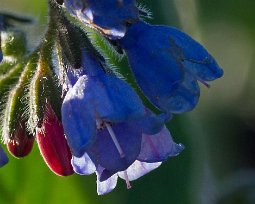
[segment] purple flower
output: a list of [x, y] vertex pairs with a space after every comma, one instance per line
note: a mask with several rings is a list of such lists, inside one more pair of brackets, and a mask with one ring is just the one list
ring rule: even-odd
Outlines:
[[85, 75], [81, 76], [75, 84], [67, 93], [62, 106], [62, 120], [67, 140], [72, 152], [74, 156], [81, 157], [85, 152], [89, 155], [93, 162], [99, 164], [107, 169], [105, 173], [106, 177], [119, 171], [124, 170], [135, 161], [140, 152], [142, 137], [142, 132], [151, 133], [160, 131], [165, 121], [163, 117], [152, 117], [147, 114], [145, 108], [137, 95], [129, 85], [115, 76], [105, 74], [101, 74], [96, 76], [89, 76]]
[[129, 23], [138, 21], [139, 17], [138, 10], [136, 6], [136, 0], [82, 0], [84, 1], [78, 0], [64, 0], [65, 5], [67, 9], [71, 14], [75, 16], [81, 21], [92, 26], [105, 34], [110, 38], [114, 39], [124, 37], [126, 30], [126, 25]]
[[124, 38], [118, 41], [126, 52], [134, 76], [139, 86], [151, 102], [162, 111], [172, 113], [181, 113], [192, 110], [198, 102], [200, 91], [197, 80], [207, 85], [206, 81], [211, 81], [223, 76], [223, 71], [218, 65], [212, 56], [207, 52], [205, 48], [186, 34], [174, 28], [166, 26], [153, 26], [141, 21], [138, 23], [132, 24], [129, 28]]

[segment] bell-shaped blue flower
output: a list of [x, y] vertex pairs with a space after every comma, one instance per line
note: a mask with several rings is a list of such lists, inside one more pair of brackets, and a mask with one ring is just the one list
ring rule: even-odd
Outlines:
[[138, 11], [135, 0], [82, 0], [84, 1], [76, 0], [64, 0], [65, 5], [67, 9], [71, 14], [75, 16], [81, 21], [99, 30], [108, 36], [109, 38], [116, 39], [120, 38], [124, 36], [126, 31], [126, 24], [133, 22], [138, 21], [139, 18]]
[[[116, 137], [121, 146], [125, 146], [125, 143], [134, 142], [127, 147], [122, 147], [125, 151], [125, 162], [119, 161], [119, 166], [106, 168], [113, 172], [118, 170], [127, 168], [127, 164], [133, 163], [140, 151], [142, 131], [148, 134], [158, 133], [160, 131], [168, 117], [163, 115], [158, 116], [149, 116], [139, 97], [133, 89], [124, 81], [111, 74], [106, 74], [105, 69], [99, 60], [92, 54], [84, 49], [82, 53], [81, 69], [74, 69], [68, 68], [66, 71], [66, 85], [69, 89], [62, 104], [62, 121], [67, 139], [72, 152], [77, 157], [83, 156], [85, 150], [89, 152], [91, 157], [96, 158], [101, 153], [102, 162], [110, 163], [105, 156], [112, 154], [120, 154], [120, 149], [115, 148], [111, 138]], [[109, 154], [102, 154], [105, 150], [104, 147], [108, 147]], [[132, 150], [128, 147], [134, 146]], [[87, 147], [91, 147], [90, 152]], [[118, 157], [115, 159], [123, 159]]]
[[118, 41], [127, 54], [129, 63], [136, 80], [143, 92], [154, 105], [164, 112], [177, 113], [181, 113], [192, 110], [197, 104], [199, 97], [199, 87], [197, 81], [207, 84], [205, 81], [215, 80], [223, 75], [223, 71], [218, 65], [212, 56], [207, 52], [205, 48], [186, 34], [172, 27], [164, 26], [153, 26], [141, 21], [131, 25], [126, 33], [125, 37]]
[[119, 171], [127, 169], [136, 159], [140, 152], [142, 140], [142, 133], [145, 132], [148, 134], [158, 132], [162, 129], [165, 119], [163, 116], [149, 116], [145, 108], [141, 102], [138, 96], [130, 86], [122, 80], [113, 75], [103, 73], [95, 76], [85, 75], [81, 76], [72, 88], [70, 88], [65, 97], [62, 107], [62, 121], [69, 146], [74, 156], [80, 157], [86, 152], [95, 164], [101, 166], [107, 170], [103, 172], [104, 179], [108, 179], [112, 175]]
[[128, 84], [114, 76], [103, 74], [99, 76], [85, 76], [80, 77], [73, 87], [68, 92], [64, 100], [62, 107], [62, 120], [69, 145], [74, 155], [78, 157], [82, 156], [89, 145], [93, 143], [98, 129], [103, 128], [106, 123], [110, 125], [115, 123], [119, 123], [139, 119], [145, 114], [145, 110], [138, 96]]
[[1, 146], [0, 147], [0, 167], [1, 167], [8, 163], [8, 158]]

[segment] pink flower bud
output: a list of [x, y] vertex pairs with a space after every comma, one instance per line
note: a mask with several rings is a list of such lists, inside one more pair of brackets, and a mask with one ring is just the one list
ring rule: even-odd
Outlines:
[[26, 156], [31, 152], [33, 145], [34, 141], [34, 137], [27, 132], [25, 125], [23, 121], [20, 121], [14, 133], [12, 138], [7, 142], [7, 146], [8, 150], [14, 157], [21, 158]]
[[60, 176], [66, 176], [71, 175], [74, 173], [73, 169], [71, 165], [71, 160], [72, 156], [69, 147], [65, 138], [64, 133], [63, 127], [49, 103], [46, 103], [46, 107], [43, 120], [42, 127], [36, 129], [36, 135], [39, 148], [42, 156], [45, 162], [52, 171], [56, 174]]

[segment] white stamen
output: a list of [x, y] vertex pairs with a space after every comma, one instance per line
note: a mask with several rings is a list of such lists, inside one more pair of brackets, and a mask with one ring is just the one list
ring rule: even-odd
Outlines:
[[127, 171], [125, 169], [124, 174], [124, 178], [126, 182], [127, 188], [127, 189], [131, 189], [132, 187], [128, 177]]
[[113, 131], [112, 127], [107, 123], [105, 123], [105, 125], [115, 145], [119, 153], [121, 158], [124, 158], [125, 156], [125, 155], [118, 141], [114, 132]]
[[98, 130], [99, 128], [100, 130], [101, 126], [102, 121], [100, 120], [96, 120], [96, 124]]
[[195, 78], [208, 88], [210, 88], [210, 85], [208, 83], [197, 77]]

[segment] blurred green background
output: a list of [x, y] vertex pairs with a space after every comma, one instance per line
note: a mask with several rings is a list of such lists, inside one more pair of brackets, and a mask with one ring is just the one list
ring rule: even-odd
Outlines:
[[[75, 175], [67, 178], [57, 177], [47, 168], [40, 155], [36, 144], [28, 157], [18, 160], [10, 157], [10, 163], [0, 170], [0, 204], [24, 204], [37, 203], [58, 204], [62, 203], [83, 204], [153, 204], [157, 203], [172, 204], [255, 204], [255, 107], [254, 103], [255, 95], [255, 69], [255, 0], [234, 0], [230, 1], [214, 0], [148, 0], [142, 2], [154, 13], [151, 23], [171, 25], [182, 29], [204, 45], [217, 60], [225, 72], [224, 77], [212, 83], [210, 90], [202, 86], [200, 101], [196, 109], [192, 112], [176, 116], [169, 122], [168, 126], [176, 142], [181, 142], [187, 147], [178, 157], [168, 160], [160, 168], [132, 183], [134, 187], [130, 190], [126, 190], [124, 182], [120, 180], [116, 189], [110, 194], [103, 196], [96, 196], [96, 179], [95, 175], [84, 177]], [[47, 7], [46, 0], [0, 0], [0, 11], [9, 11], [34, 17], [37, 23], [27, 28], [30, 46], [38, 44], [46, 27], [47, 19]], [[125, 59], [122, 68], [123, 72], [129, 78]]]

